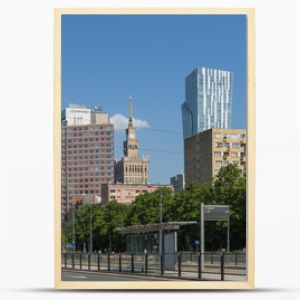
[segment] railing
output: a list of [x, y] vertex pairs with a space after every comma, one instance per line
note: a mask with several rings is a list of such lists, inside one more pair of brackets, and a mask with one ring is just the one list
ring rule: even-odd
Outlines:
[[161, 276], [165, 277], [186, 279], [195, 280], [230, 280], [241, 281], [246, 280], [246, 254], [241, 252], [209, 252], [203, 253], [191, 252], [169, 253], [161, 255], [157, 253], [107, 253], [103, 254], [97, 253], [79, 253], [62, 253], [61, 262], [62, 269], [81, 270], [100, 272], [134, 273], [142, 275]]

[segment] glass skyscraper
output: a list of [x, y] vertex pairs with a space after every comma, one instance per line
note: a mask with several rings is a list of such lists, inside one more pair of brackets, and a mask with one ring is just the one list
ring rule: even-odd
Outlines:
[[185, 78], [185, 101], [182, 105], [183, 133], [185, 139], [205, 130], [212, 128], [231, 128], [232, 100], [233, 73], [232, 72], [208, 68], [197, 68]]

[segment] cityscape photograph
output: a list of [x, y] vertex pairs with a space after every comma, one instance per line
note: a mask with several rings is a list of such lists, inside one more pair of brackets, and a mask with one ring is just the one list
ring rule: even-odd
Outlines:
[[66, 14], [61, 17], [61, 244], [61, 281], [216, 281], [247, 282], [247, 277], [247, 129], [247, 16], [242, 14], [207, 15], [161, 14], [95, 15]]

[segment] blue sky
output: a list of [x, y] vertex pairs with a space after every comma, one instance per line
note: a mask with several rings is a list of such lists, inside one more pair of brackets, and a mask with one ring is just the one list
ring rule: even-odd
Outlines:
[[[137, 129], [137, 137], [140, 143], [140, 153], [150, 155], [150, 183], [169, 183], [170, 177], [183, 172], [183, 147], [181, 105], [184, 100], [184, 81], [186, 76], [197, 67], [209, 67], [232, 71], [234, 76], [232, 128], [246, 128], [246, 18], [242, 15], [99, 15], [64, 15], [62, 19], [62, 105], [64, 109], [70, 102], [91, 106], [98, 105], [112, 116], [116, 114], [128, 116], [128, 96], [133, 95], [133, 113], [135, 118], [145, 121], [149, 124], [149, 129]], [[125, 131], [115, 131], [115, 157], [122, 157], [122, 142], [125, 137]]]

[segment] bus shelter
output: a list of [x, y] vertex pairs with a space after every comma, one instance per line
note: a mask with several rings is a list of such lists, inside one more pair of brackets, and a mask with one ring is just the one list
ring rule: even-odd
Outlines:
[[135, 225], [116, 229], [116, 233], [117, 232], [122, 235], [126, 235], [126, 252], [133, 253], [156, 253], [163, 254], [164, 260], [164, 266], [166, 270], [174, 270], [175, 268], [177, 253], [177, 232], [181, 226], [184, 226], [198, 223], [195, 221], [183, 221], [181, 222], [175, 222], [157, 223], [142, 225]]

